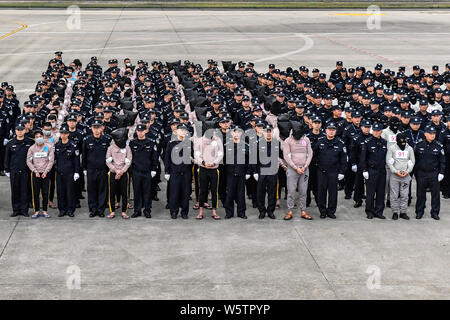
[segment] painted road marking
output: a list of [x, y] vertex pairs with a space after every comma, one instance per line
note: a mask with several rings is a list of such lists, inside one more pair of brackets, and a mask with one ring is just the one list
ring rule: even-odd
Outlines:
[[[27, 25], [22, 23], [17, 22], [13, 22], [13, 23], [17, 23], [21, 25], [21, 27], [12, 31], [13, 32], [10, 32], [2, 36], [0, 36], [0, 40], [5, 38], [13, 34], [26, 28], [27, 28]], [[13, 21], [9, 21], [7, 22], [11, 22]]]
[[381, 13], [333, 13], [328, 15], [346, 16], [370, 16], [374, 15], [381, 16], [385, 16], [385, 14]]

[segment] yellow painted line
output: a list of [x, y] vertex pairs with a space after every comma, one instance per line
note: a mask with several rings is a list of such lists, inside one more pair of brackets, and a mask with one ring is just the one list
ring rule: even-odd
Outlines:
[[5, 38], [13, 34], [26, 28], [27, 28], [27, 25], [22, 23], [14, 22], [20, 24], [21, 26], [21, 27], [7, 34], [0, 36], [0, 40]]
[[328, 15], [332, 15], [347, 16], [370, 16], [374, 15], [381, 16], [385, 16], [385, 14], [379, 13], [335, 13], [331, 14]]

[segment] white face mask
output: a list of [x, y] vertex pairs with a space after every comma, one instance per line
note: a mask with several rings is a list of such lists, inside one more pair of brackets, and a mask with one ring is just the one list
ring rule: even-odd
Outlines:
[[52, 128], [55, 128], [56, 126], [56, 124], [55, 123], [51, 123]]
[[42, 145], [44, 142], [44, 141], [43, 137], [38, 137], [40, 138], [36, 138], [36, 140], [35, 140], [38, 145]]
[[51, 131], [44, 130], [43, 133], [45, 136], [50, 136], [51, 135]]

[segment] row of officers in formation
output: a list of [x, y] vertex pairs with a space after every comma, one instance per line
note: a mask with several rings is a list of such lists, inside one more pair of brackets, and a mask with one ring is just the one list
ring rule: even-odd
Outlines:
[[[0, 93], [1, 174], [10, 177], [12, 216], [28, 216], [29, 208], [33, 208], [32, 218], [49, 217], [48, 207], [58, 208], [59, 216], [74, 216], [86, 187], [89, 216], [114, 218], [118, 210], [123, 218], [151, 217], [152, 201], [159, 201], [160, 182], [167, 181], [166, 206], [172, 218], [188, 218], [190, 198], [194, 198], [197, 219], [202, 219], [207, 209], [215, 220], [221, 219], [218, 210], [220, 200], [227, 219], [235, 216], [246, 219], [246, 194], [261, 219], [268, 217], [274, 220], [283, 189], [287, 200], [287, 212], [283, 218], [290, 221], [298, 210], [300, 217], [307, 220], [314, 218], [307, 212], [314, 198], [321, 218], [336, 218], [338, 190], [343, 190], [347, 200], [354, 198], [354, 208], [362, 207], [364, 199], [366, 217], [385, 219], [384, 210], [386, 206], [392, 209], [392, 219], [409, 219], [407, 211], [412, 199], [411, 180], [416, 179], [415, 217], [420, 220], [424, 216], [427, 192], [431, 193], [431, 217], [439, 221], [441, 194], [449, 198], [450, 164], [450, 87], [449, 64], [441, 75], [435, 65], [429, 75], [416, 66], [409, 77], [402, 68], [394, 75], [377, 63], [373, 72], [359, 66], [354, 76], [338, 61], [328, 80], [314, 68], [312, 77], [303, 65], [298, 71], [288, 67], [283, 73], [271, 64], [267, 73], [257, 73], [253, 64], [223, 62], [224, 71], [220, 72], [216, 61], [210, 60], [206, 69], [189, 61], [167, 63], [138, 61], [136, 67], [126, 58], [121, 69], [115, 59], [110, 60], [108, 68], [104, 72], [93, 56], [83, 72], [81, 60], [75, 59], [68, 65], [63, 64], [61, 52], [57, 52], [21, 111], [12, 85], [2, 83]], [[129, 198], [133, 190], [133, 203]]]

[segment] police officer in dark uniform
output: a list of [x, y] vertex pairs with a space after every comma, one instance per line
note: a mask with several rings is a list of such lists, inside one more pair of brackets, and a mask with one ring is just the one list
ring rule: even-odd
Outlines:
[[[281, 145], [279, 140], [272, 137], [273, 126], [269, 125], [266, 125], [263, 137], [257, 142], [257, 162], [253, 170], [253, 175], [257, 183], [257, 204], [259, 212], [259, 219], [263, 219], [267, 215], [270, 219], [275, 219], [274, 211], [276, 206], [277, 194], [277, 182], [278, 166], [279, 160], [282, 156]], [[265, 201], [266, 195], [267, 193], [267, 206], [265, 206]]]
[[189, 139], [188, 132], [188, 127], [183, 124], [179, 124], [176, 130], [177, 139], [170, 141], [165, 152], [165, 157], [164, 161], [165, 167], [165, 177], [169, 184], [170, 190], [169, 205], [171, 217], [172, 219], [176, 219], [181, 207], [181, 216], [184, 220], [188, 218], [189, 206], [189, 198], [191, 193], [192, 171], [193, 147], [192, 143]]
[[[314, 152], [312, 160], [309, 166], [309, 176], [307, 193], [306, 206], [309, 207], [311, 200], [311, 191], [314, 196], [317, 205], [317, 156]], [[311, 120], [312, 124], [312, 130], [305, 136], [309, 138], [311, 145], [311, 147], [313, 150], [317, 142], [321, 137], [325, 137], [325, 134], [321, 128], [322, 122], [319, 117], [316, 117]]]
[[91, 126], [92, 134], [86, 137], [83, 142], [82, 151], [82, 165], [84, 172], [87, 176], [87, 189], [88, 195], [89, 217], [96, 217], [94, 216], [104, 217], [104, 211], [106, 207], [107, 195], [107, 176], [108, 168], [106, 164], [106, 153], [110, 143], [110, 138], [102, 134], [103, 124], [100, 120], [94, 120]]
[[365, 185], [364, 180], [363, 173], [359, 165], [362, 148], [365, 143], [366, 139], [370, 137], [370, 133], [371, 123], [369, 120], [363, 120], [361, 123], [361, 133], [354, 136], [349, 152], [349, 161], [351, 166], [351, 170], [355, 173], [354, 194], [354, 202], [355, 200], [354, 208], [358, 208], [362, 206], [362, 200], [364, 196], [365, 190]]
[[362, 146], [360, 162], [359, 163], [363, 176], [366, 180], [367, 191], [366, 202], [366, 214], [368, 219], [372, 219], [375, 217], [382, 219], [386, 219], [383, 214], [384, 208], [384, 202], [386, 182], [386, 163], [387, 141], [380, 137], [384, 126], [380, 123], [375, 123], [372, 127], [372, 136], [368, 138]]
[[66, 214], [70, 217], [74, 217], [75, 205], [76, 196], [74, 198], [75, 182], [80, 178], [79, 169], [80, 165], [79, 154], [79, 150], [76, 144], [69, 139], [69, 130], [67, 126], [63, 125], [60, 129], [60, 140], [56, 143], [54, 152], [55, 160], [56, 188], [57, 190], [59, 217], [65, 216]]
[[416, 219], [421, 219], [424, 214], [426, 199], [426, 191], [429, 187], [431, 191], [431, 217], [436, 220], [439, 220], [440, 204], [440, 187], [439, 182], [443, 180], [445, 171], [445, 153], [442, 144], [435, 140], [436, 134], [436, 128], [430, 125], [425, 128], [425, 139], [417, 143], [414, 149], [416, 162], [415, 165], [414, 173], [416, 177], [417, 187], [416, 215]]
[[[314, 147], [313, 151], [317, 156], [318, 173], [317, 177], [318, 185], [318, 203], [321, 219], [328, 217], [336, 220], [335, 211], [336, 213], [338, 190], [338, 181], [343, 180], [347, 162], [346, 148], [344, 142], [339, 138], [335, 137], [336, 131], [336, 125], [332, 122], [328, 122], [326, 129], [326, 136], [318, 139], [317, 143]], [[327, 194], [328, 196], [328, 206], [327, 203]]]
[[[79, 157], [80, 159], [84, 137], [84, 133], [79, 127], [77, 123], [77, 113], [71, 113], [67, 118], [66, 122], [69, 133], [69, 138], [71, 142], [75, 144], [78, 150]], [[79, 172], [80, 178], [75, 181], [74, 190], [75, 198], [75, 208], [80, 208], [81, 207], [80, 203], [80, 199], [84, 199], [82, 193], [85, 186], [85, 178], [80, 165]]]
[[442, 132], [440, 141], [443, 146], [446, 157], [444, 158], [446, 159], [445, 178], [441, 183], [441, 189], [444, 199], [446, 199], [450, 198], [450, 116], [447, 116], [446, 121], [447, 129]]
[[22, 124], [18, 124], [15, 129], [15, 136], [7, 143], [5, 151], [5, 174], [10, 178], [11, 192], [11, 200], [13, 211], [10, 217], [14, 217], [18, 215], [22, 215], [28, 218], [29, 198], [28, 188], [30, 181], [30, 171], [26, 163], [28, 150], [33, 144], [33, 140], [25, 136], [25, 128]]
[[145, 132], [147, 128], [145, 124], [139, 124], [136, 128], [137, 137], [131, 141], [129, 145], [132, 153], [132, 177], [134, 196], [134, 212], [130, 217], [135, 218], [141, 215], [141, 210], [144, 209], [144, 216], [151, 219], [152, 197], [151, 199], [152, 179], [156, 174], [159, 162], [158, 161], [159, 156], [157, 148], [157, 145], [147, 138]]
[[245, 181], [250, 178], [252, 171], [249, 162], [249, 146], [245, 141], [241, 140], [242, 130], [237, 127], [233, 127], [231, 133], [233, 140], [231, 141], [227, 141], [224, 146], [224, 158], [226, 174], [227, 175], [226, 198], [224, 207], [226, 212], [225, 220], [234, 217], [234, 201], [237, 205], [237, 216], [243, 219], [248, 219], [245, 213], [246, 209], [245, 196]]
[[[343, 134], [342, 139], [344, 142], [347, 150], [351, 151], [350, 150], [355, 137], [361, 133], [360, 122], [361, 124], [362, 115], [360, 111], [354, 110], [351, 115], [352, 119], [352, 123], [346, 126]], [[345, 199], [351, 199], [355, 183], [355, 172], [351, 170], [352, 164], [349, 162], [346, 169], [345, 176], [345, 182], [344, 187], [345, 195]]]

